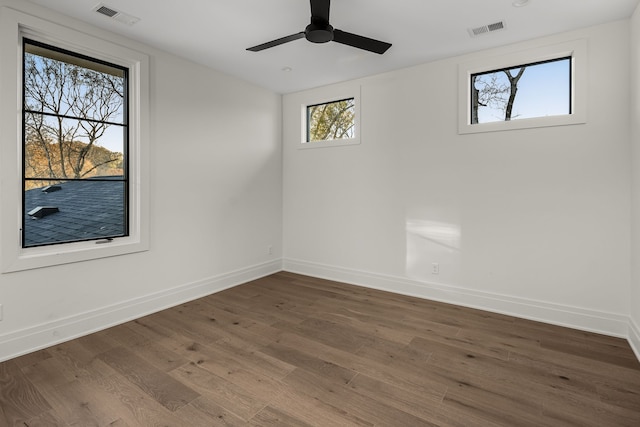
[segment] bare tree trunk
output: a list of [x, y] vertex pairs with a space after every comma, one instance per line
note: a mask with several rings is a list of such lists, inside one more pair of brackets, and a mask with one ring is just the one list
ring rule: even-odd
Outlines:
[[473, 76], [471, 82], [471, 124], [477, 124], [479, 121], [478, 115], [479, 103], [479, 89], [476, 88], [475, 84], [476, 76]]
[[516, 75], [517, 76], [512, 76], [510, 72], [507, 70], [504, 71], [508, 78], [510, 83], [510, 89], [509, 96], [505, 110], [505, 121], [511, 120], [513, 107], [518, 88], [517, 85], [519, 80], [522, 76], [526, 68], [527, 67], [521, 67]]

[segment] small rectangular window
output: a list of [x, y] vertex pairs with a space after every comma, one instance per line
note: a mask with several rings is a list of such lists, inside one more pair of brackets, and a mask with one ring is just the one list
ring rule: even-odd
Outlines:
[[521, 119], [567, 115], [572, 113], [571, 108], [571, 74], [571, 57], [560, 58], [471, 74], [470, 79], [470, 90], [471, 124], [478, 124]]
[[587, 77], [588, 61], [588, 44], [586, 39], [576, 39], [548, 45], [525, 48], [527, 44], [498, 49], [503, 54], [495, 55], [472, 55], [469, 61], [458, 64], [458, 134], [469, 134], [585, 124], [587, 120], [588, 81]]
[[307, 137], [305, 142], [309, 143], [323, 141], [353, 139], [355, 136], [355, 125], [356, 121], [355, 104], [355, 98], [349, 98], [325, 103], [310, 105], [306, 106]]
[[128, 69], [120, 66], [24, 38], [23, 43], [23, 211], [22, 248], [73, 242], [129, 236], [128, 215], [128, 120], [127, 107]]

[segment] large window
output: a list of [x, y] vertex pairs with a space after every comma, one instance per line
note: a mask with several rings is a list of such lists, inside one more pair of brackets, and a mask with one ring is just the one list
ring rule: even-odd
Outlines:
[[127, 82], [128, 72], [126, 68], [24, 38], [23, 43], [23, 211], [22, 246], [26, 247], [128, 236], [128, 157]]
[[2, 142], [0, 148], [0, 268], [3, 273], [122, 255], [149, 250], [149, 235], [149, 58], [140, 46], [128, 48], [124, 39], [117, 43], [95, 36], [89, 27], [84, 27], [85, 32], [3, 6], [0, 10], [0, 73], [0, 125]]

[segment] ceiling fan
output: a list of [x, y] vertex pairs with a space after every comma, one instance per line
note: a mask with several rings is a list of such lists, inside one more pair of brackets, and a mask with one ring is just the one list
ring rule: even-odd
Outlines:
[[310, 0], [311, 12], [311, 21], [304, 31], [280, 38], [272, 41], [248, 48], [247, 50], [257, 52], [305, 37], [309, 41], [315, 43], [324, 43], [332, 41], [347, 45], [372, 52], [382, 54], [390, 48], [391, 44], [351, 33], [335, 29], [329, 24], [329, 18], [330, 0]]

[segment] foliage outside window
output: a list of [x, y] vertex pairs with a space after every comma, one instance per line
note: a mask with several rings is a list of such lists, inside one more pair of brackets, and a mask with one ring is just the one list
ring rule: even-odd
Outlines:
[[471, 110], [471, 124], [477, 124], [501, 121], [507, 121], [519, 119], [571, 114], [571, 57], [565, 57], [541, 62], [519, 65], [511, 67], [472, 74], [470, 78]]
[[127, 68], [119, 66], [34, 41], [23, 39], [23, 211], [22, 246], [28, 247], [98, 239], [109, 239], [128, 235], [128, 177]]
[[355, 97], [341, 100], [307, 106], [307, 135], [306, 142], [313, 142], [352, 139], [355, 135]]

